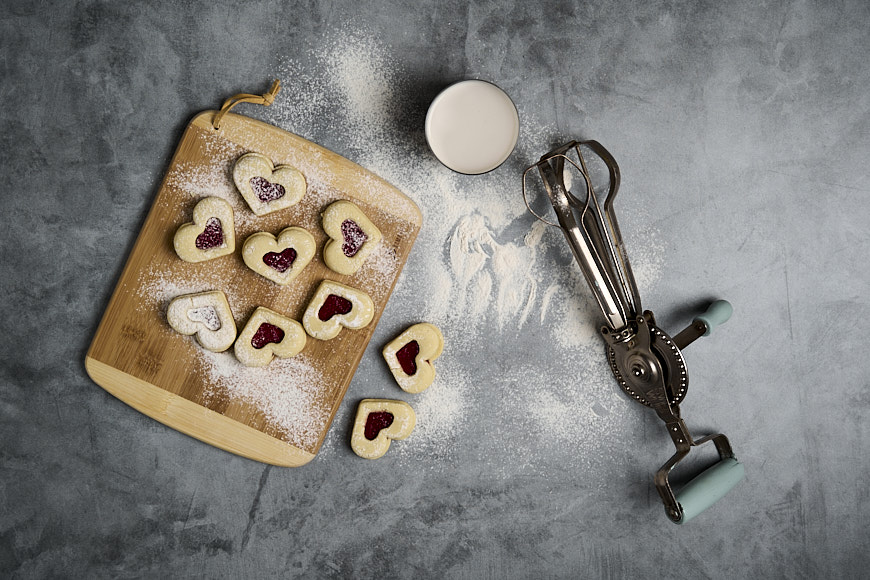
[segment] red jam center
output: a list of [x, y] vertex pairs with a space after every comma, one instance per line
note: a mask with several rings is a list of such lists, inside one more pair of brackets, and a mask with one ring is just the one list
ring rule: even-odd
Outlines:
[[224, 238], [221, 221], [217, 217], [212, 217], [207, 220], [204, 231], [198, 235], [195, 241], [195, 248], [202, 250], [206, 250], [222, 246], [224, 242]]
[[335, 315], [338, 314], [348, 314], [352, 309], [352, 302], [346, 298], [333, 294], [329, 294], [318, 312], [318, 318], [322, 321], [327, 321]]
[[285, 335], [284, 331], [277, 326], [267, 322], [263, 322], [258, 328], [251, 340], [252, 347], [256, 349], [260, 349], [271, 343], [280, 343], [283, 339]]
[[410, 376], [415, 374], [417, 370], [416, 357], [420, 351], [419, 343], [415, 340], [412, 340], [396, 352], [396, 356], [404, 373]]
[[368, 239], [367, 235], [357, 223], [349, 219], [345, 219], [341, 225], [341, 230], [344, 240], [342, 247], [342, 251], [347, 257], [351, 257], [355, 256], [363, 245]]
[[281, 273], [283, 273], [291, 267], [297, 256], [296, 250], [292, 248], [287, 248], [280, 253], [270, 252], [265, 254], [262, 259], [265, 264]]
[[376, 439], [380, 431], [390, 426], [394, 420], [393, 414], [385, 411], [371, 412], [367, 417], [364, 432], [366, 439], [371, 440]]
[[266, 179], [260, 176], [255, 176], [250, 179], [250, 184], [258, 199], [262, 202], [266, 203], [280, 198], [284, 196], [286, 192], [285, 188], [279, 184], [270, 182]]

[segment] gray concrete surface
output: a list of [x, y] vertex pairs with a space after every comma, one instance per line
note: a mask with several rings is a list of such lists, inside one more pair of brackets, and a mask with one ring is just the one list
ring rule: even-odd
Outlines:
[[[864, 338], [870, 330], [868, 161], [870, 154], [870, 6], [865, 2], [475, 2], [360, 2], [4, 2], [0, 17], [0, 119], [3, 259], [0, 286], [7, 329], [0, 352], [0, 577], [609, 578], [866, 578], [870, 554], [867, 436], [870, 406]], [[239, 109], [285, 127], [379, 172], [417, 199], [428, 220], [320, 456], [300, 469], [271, 468], [201, 444], [134, 411], [89, 381], [82, 359], [184, 125], [192, 115], [239, 91], [265, 90], [276, 75], [286, 84], [275, 110]], [[682, 412], [695, 432], [722, 429], [747, 468], [747, 479], [718, 505], [683, 528], [667, 522], [650, 477], [672, 450], [656, 416], [620, 395], [594, 339], [564, 340], [542, 290], [580, 305], [568, 317], [598, 324], [558, 232], [544, 234], [531, 276], [542, 285], [526, 319], [440, 309], [429, 274], [463, 267], [450, 252], [459, 222], [437, 198], [460, 199], [493, 235], [490, 249], [520, 248], [533, 223], [519, 205], [519, 174], [535, 158], [567, 137], [596, 138], [613, 151], [625, 174], [618, 210], [636, 268], [644, 269], [641, 292], [665, 329], [678, 330], [705, 299], [722, 296], [735, 304], [733, 320], [686, 352], [692, 384]], [[517, 101], [524, 129], [517, 151], [502, 168], [484, 177], [452, 176], [427, 155], [421, 125], [427, 104], [440, 88], [463, 77], [496, 81]], [[428, 399], [408, 396], [392, 386], [377, 349], [422, 309], [448, 337], [441, 378]], [[369, 395], [401, 398], [418, 406], [422, 432], [374, 463], [356, 458], [348, 444], [353, 405]]]

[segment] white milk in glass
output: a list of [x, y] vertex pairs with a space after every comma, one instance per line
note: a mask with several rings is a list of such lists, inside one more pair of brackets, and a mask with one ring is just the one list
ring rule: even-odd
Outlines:
[[481, 174], [496, 168], [506, 160], [515, 147], [519, 132], [519, 122], [517, 110], [510, 98], [498, 87], [488, 82], [477, 80], [461, 81], [450, 86], [437, 96], [430, 106], [426, 119], [425, 130], [428, 143], [436, 157], [448, 168], [464, 174]]

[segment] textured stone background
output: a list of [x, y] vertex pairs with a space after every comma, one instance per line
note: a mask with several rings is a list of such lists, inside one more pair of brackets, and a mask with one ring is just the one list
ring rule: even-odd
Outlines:
[[[0, 577], [373, 577], [386, 578], [663, 577], [668, 578], [863, 577], [870, 563], [870, 496], [868, 492], [870, 395], [864, 339], [870, 329], [868, 161], [870, 154], [870, 5], [866, 2], [476, 2], [360, 2], [5, 2], [0, 17], [2, 244], [0, 287], [7, 328], [0, 354]], [[691, 428], [724, 430], [747, 469], [747, 479], [720, 504], [684, 528], [667, 523], [650, 477], [671, 451], [655, 415], [619, 396], [597, 347], [577, 359], [551, 346], [542, 327], [491, 331], [485, 344], [445, 352], [477, 393], [445, 451], [425, 454], [409, 439], [401, 450], [373, 463], [357, 459], [346, 444], [353, 401], [368, 396], [396, 395], [376, 349], [413, 315], [426, 264], [448, 241], [425, 228], [320, 457], [301, 469], [270, 468], [200, 444], [134, 411], [92, 383], [83, 369], [83, 356], [187, 119], [235, 92], [266, 89], [272, 78], [288, 70], [305, 70], [311, 95], [324, 55], [346, 34], [382, 51], [406, 97], [396, 112], [396, 138], [437, 174], [437, 161], [426, 159], [420, 125], [428, 101], [449, 82], [474, 76], [498, 82], [515, 99], [527, 128], [544, 118], [546, 131], [524, 136], [512, 160], [488, 177], [450, 177], [470, 195], [481, 183], [512, 184], [505, 196], [516, 202], [520, 172], [529, 162], [565, 136], [599, 139], [618, 157], [626, 180], [618, 209], [630, 251], [656, 240], [658, 276], [641, 291], [664, 328], [679, 329], [702, 300], [722, 295], [736, 306], [734, 319], [686, 353], [693, 384], [682, 410]], [[591, 424], [577, 441], [551, 444], [528, 424], [511, 424], [488, 408], [524, 389], [523, 381], [499, 379], [506, 367], [522, 362], [538, 376], [575, 374], [590, 409], [598, 401], [621, 419], [608, 429]], [[311, 115], [294, 127], [291, 113], [288, 128], [365, 165], [372, 152], [346, 127]], [[458, 345], [465, 321], [445, 315], [444, 333]], [[520, 240], [533, 222], [524, 216], [500, 234]], [[561, 268], [573, 267], [565, 252], [549, 252]], [[534, 454], [532, 462], [516, 462], [517, 449]], [[295, 79], [290, 75], [282, 98], [292, 99]]]

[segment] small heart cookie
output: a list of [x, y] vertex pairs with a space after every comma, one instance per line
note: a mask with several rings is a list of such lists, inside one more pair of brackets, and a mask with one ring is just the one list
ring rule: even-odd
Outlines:
[[443, 336], [439, 328], [429, 323], [420, 323], [411, 326], [384, 347], [382, 354], [397, 382], [404, 391], [411, 393], [420, 393], [431, 385], [435, 377], [435, 370], [432, 362], [440, 356], [444, 343]]
[[257, 307], [236, 340], [234, 350], [236, 358], [245, 365], [251, 367], [262, 367], [268, 365], [275, 356], [282, 358], [289, 358], [297, 355], [305, 346], [307, 340], [306, 335], [301, 325], [296, 321], [264, 307]]
[[354, 452], [361, 457], [368, 459], [376, 459], [384, 455], [389, 448], [392, 440], [401, 440], [407, 438], [414, 429], [416, 422], [416, 416], [412, 407], [403, 401], [382, 399], [364, 399], [359, 404], [351, 438], [351, 446]]
[[372, 300], [366, 293], [351, 287], [329, 280], [324, 280], [318, 288], [310, 302], [303, 316], [302, 323], [307, 333], [311, 336], [320, 340], [329, 340], [337, 336], [343, 326], [351, 329], [359, 329], [369, 325], [374, 315], [374, 306]]
[[313, 258], [316, 250], [316, 243], [314, 237], [306, 230], [296, 227], [289, 227], [280, 232], [277, 237], [267, 232], [258, 232], [248, 237], [243, 244], [242, 257], [246, 265], [255, 272], [280, 285], [288, 284], [297, 277], [300, 273]]
[[185, 335], [191, 335], [196, 334], [196, 338], [200, 345], [211, 351], [222, 352], [228, 349], [236, 338], [236, 325], [225, 294], [220, 290], [179, 296], [173, 299], [168, 306], [167, 319], [171, 327], [178, 332]]
[[231, 205], [223, 199], [216, 197], [207, 197], [197, 203], [193, 211], [193, 221], [180, 226], [176, 232], [173, 242], [176, 253], [183, 260], [189, 262], [199, 262], [212, 259], [233, 253], [235, 249], [234, 215]]
[[335, 272], [346, 275], [354, 274], [362, 265], [365, 260], [376, 248], [382, 238], [381, 232], [361, 210], [354, 204], [345, 200], [340, 200], [331, 204], [322, 214], [322, 225], [325, 232], [331, 239], [327, 241], [323, 251], [323, 258], [326, 265]]
[[289, 165], [274, 166], [270, 158], [258, 153], [248, 153], [239, 158], [234, 165], [233, 179], [238, 190], [251, 209], [258, 217], [294, 205], [300, 201], [306, 192], [306, 179], [299, 170]]

